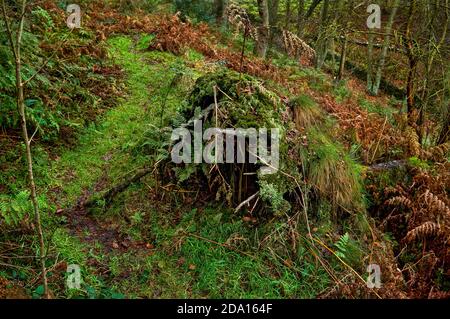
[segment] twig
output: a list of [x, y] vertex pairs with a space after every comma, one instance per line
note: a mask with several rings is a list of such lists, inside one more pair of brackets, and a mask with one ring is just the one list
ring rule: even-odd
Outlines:
[[[311, 238], [323, 247], [330, 252], [345, 266], [349, 269], [365, 284], [366, 284], [366, 281], [350, 266], [335, 253], [334, 251], [321, 241], [316, 238], [312, 237]], [[383, 299], [382, 298], [375, 290], [374, 293], [379, 299]]]
[[0, 266], [8, 267], [12, 268], [21, 269], [25, 269], [25, 267], [23, 267], [15, 265], [5, 263], [1, 262], [0, 261]]
[[237, 206], [234, 212], [237, 213], [241, 208], [247, 204], [249, 204], [259, 193], [259, 191], [257, 192], [253, 195], [248, 198]]

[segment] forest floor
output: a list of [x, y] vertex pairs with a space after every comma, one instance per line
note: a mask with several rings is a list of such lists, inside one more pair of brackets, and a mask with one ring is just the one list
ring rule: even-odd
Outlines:
[[[347, 73], [345, 82], [336, 83], [331, 76], [280, 54], [268, 62], [251, 56], [252, 47], [248, 43], [243, 58], [240, 51], [243, 39], [206, 30], [205, 25], [182, 24], [177, 16], [155, 19], [150, 16], [133, 18], [107, 13], [103, 17], [95, 10], [90, 14], [101, 22], [94, 29], [105, 41], [107, 56], [101, 63], [119, 69], [121, 86], [115, 97], [117, 102], [80, 129], [73, 143], [51, 145], [43, 143], [34, 147], [35, 167], [49, 249], [47, 263], [52, 296], [59, 298], [283, 298], [358, 297], [375, 298], [404, 296], [404, 281], [398, 270], [400, 264], [391, 247], [400, 248], [394, 237], [375, 229], [372, 217], [384, 218], [385, 193], [389, 186], [396, 186], [396, 178], [382, 172], [375, 178], [368, 172], [371, 165], [401, 158], [405, 140], [397, 124], [403, 103], [387, 95], [373, 97], [367, 94], [363, 82]], [[347, 163], [365, 178], [359, 200], [373, 206], [374, 216], [364, 209], [337, 219], [329, 206], [320, 204], [310, 213], [311, 234], [297, 212], [291, 216], [251, 216], [245, 212], [236, 212], [210, 192], [187, 187], [169, 175], [153, 174], [159, 162], [145, 150], [160, 151], [149, 144], [154, 133], [163, 135], [164, 128], [171, 125], [199, 78], [226, 68], [252, 76], [275, 92], [284, 103], [298, 97], [325, 122], [316, 124], [334, 139], [319, 135], [324, 162], [337, 170]], [[42, 296], [38, 268], [18, 263], [16, 259], [12, 268], [0, 269], [0, 294]], [[368, 290], [365, 280], [367, 263], [375, 260], [383, 264], [383, 290]], [[107, 201], [94, 196], [106, 192], [144, 167], [154, 170]], [[13, 192], [24, 188], [25, 174], [14, 176], [18, 159], [0, 174], [0, 185], [9, 183]], [[31, 247], [18, 246], [12, 239], [5, 242], [10, 248], [0, 251], [0, 258], [8, 251], [31, 255], [38, 250], [30, 230], [22, 238]], [[81, 289], [67, 289], [67, 265], [80, 265], [82, 281]], [[305, 146], [315, 140], [305, 130]], [[344, 184], [333, 174], [330, 184]], [[414, 165], [425, 167], [424, 161], [414, 158]], [[95, 204], [87, 207], [85, 202], [96, 197]]]
[[[316, 254], [305, 240], [295, 251], [282, 256], [272, 248], [272, 244], [290, 245], [285, 237], [286, 223], [276, 219], [260, 224], [206, 198], [202, 194], [174, 187], [173, 180], [158, 181], [151, 175], [132, 185], [110, 203], [98, 202], [94, 209], [88, 210], [82, 204], [94, 194], [107, 190], [118, 183], [126, 176], [147, 165], [149, 158], [138, 151], [149, 129], [169, 123], [199, 77], [214, 70], [218, 65], [192, 49], [181, 55], [146, 49], [153, 38], [145, 34], [123, 36], [112, 36], [107, 42], [109, 60], [123, 70], [126, 92], [117, 105], [102, 115], [87, 127], [74, 145], [64, 146], [49, 153], [50, 158], [40, 161], [36, 166], [37, 173], [46, 176], [39, 181], [45, 186], [47, 199], [56, 215], [51, 218], [53, 226], [50, 242], [50, 257], [49, 278], [53, 297], [121, 298], [315, 298], [332, 286], [336, 279], [332, 272], [342, 272], [342, 265], [336, 260], [332, 261], [328, 269], [319, 266]], [[64, 280], [66, 267], [70, 264], [80, 265], [82, 272], [82, 289], [67, 290]], [[315, 90], [331, 90], [327, 78], [320, 74], [307, 73], [298, 76], [306, 76]], [[35, 280], [32, 296], [40, 296], [42, 288]], [[345, 98], [351, 91], [342, 87], [336, 94]], [[181, 71], [183, 77], [171, 89], [171, 83]], [[349, 86], [357, 86], [357, 80], [350, 80]], [[330, 255], [325, 251], [318, 254]]]
[[[190, 51], [184, 56], [177, 57], [169, 53], [139, 50], [139, 37], [122, 37], [109, 39], [109, 53], [113, 61], [124, 69], [128, 93], [122, 104], [107, 112], [101, 120], [80, 137], [78, 145], [61, 153], [53, 163], [49, 197], [54, 200], [66, 225], [56, 230], [52, 239], [60, 258], [71, 264], [86, 265], [87, 269], [83, 269], [84, 289], [86, 295], [92, 297], [144, 297], [151, 298], [232, 297], [247, 298], [314, 297], [324, 289], [329, 281], [328, 274], [311, 264], [306, 268], [288, 265], [282, 260], [277, 261], [268, 251], [261, 252], [251, 243], [258, 234], [238, 216], [234, 216], [226, 208], [195, 205], [193, 197], [191, 207], [186, 206], [186, 200], [176, 204], [177, 196], [164, 190], [170, 188], [170, 181], [161, 181], [159, 195], [153, 177], [145, 178], [141, 184], [133, 186], [115, 200], [111, 206], [94, 212], [88, 211], [79, 205], [93, 193], [105, 190], [119, 182], [124, 173], [128, 174], [143, 166], [148, 159], [133, 151], [149, 127], [160, 125], [161, 102], [165, 98], [167, 86], [175, 74], [177, 66], [183, 65], [189, 78], [169, 94], [164, 111], [164, 121], [172, 116], [206, 63], [200, 54]], [[299, 282], [298, 275], [306, 277]]]

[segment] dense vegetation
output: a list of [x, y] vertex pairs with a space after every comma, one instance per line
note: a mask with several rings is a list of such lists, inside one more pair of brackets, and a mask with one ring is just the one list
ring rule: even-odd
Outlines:
[[[0, 298], [449, 298], [450, 174], [450, 62], [450, 0], [380, 0], [381, 28], [373, 29], [367, 27], [369, 1], [325, 0], [143, 0], [77, 1], [82, 11], [81, 28], [70, 29], [66, 23], [68, 1], [33, 1], [1, 0], [0, 50]], [[280, 132], [279, 171], [268, 175], [258, 173], [264, 162], [250, 163], [175, 164], [171, 159], [171, 131], [182, 126], [192, 131], [193, 119], [201, 117], [205, 128], [278, 128]], [[66, 283], [68, 265], [78, 265], [81, 270], [81, 287], [71, 289]], [[367, 266], [380, 265], [382, 288], [367, 287]]]

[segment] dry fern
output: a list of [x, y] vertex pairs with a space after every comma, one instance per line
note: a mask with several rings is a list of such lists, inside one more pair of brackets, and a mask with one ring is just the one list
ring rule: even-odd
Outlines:
[[450, 216], [450, 208], [441, 200], [427, 189], [424, 194], [423, 196], [428, 207], [430, 212], [437, 212]]
[[317, 52], [313, 49], [304, 41], [296, 35], [289, 31], [283, 29], [282, 33], [284, 46], [288, 55], [292, 57], [299, 58], [305, 56], [310, 62], [314, 61]]
[[412, 204], [411, 200], [404, 196], [397, 196], [390, 199], [385, 202], [387, 205], [394, 206], [402, 206], [410, 208], [412, 207]]
[[421, 157], [424, 159], [431, 160], [437, 162], [439, 162], [446, 161], [448, 152], [449, 152], [450, 148], [450, 142], [448, 142], [443, 144], [427, 149], [429, 150], [423, 150], [421, 153]]
[[414, 241], [418, 240], [422, 240], [429, 237], [436, 237], [440, 234], [441, 230], [441, 229], [440, 225], [432, 222], [426, 222], [421, 225], [409, 231], [403, 240], [403, 242], [408, 243], [414, 242]]
[[421, 152], [420, 144], [419, 142], [419, 138], [416, 131], [413, 127], [409, 126], [406, 128], [406, 132], [407, 144], [408, 154], [411, 156], [419, 156]]
[[234, 29], [236, 36], [240, 32], [242, 32], [247, 35], [248, 35], [256, 41], [258, 41], [258, 32], [253, 26], [246, 10], [238, 5], [234, 1], [230, 1], [226, 9], [225, 14], [229, 23]]

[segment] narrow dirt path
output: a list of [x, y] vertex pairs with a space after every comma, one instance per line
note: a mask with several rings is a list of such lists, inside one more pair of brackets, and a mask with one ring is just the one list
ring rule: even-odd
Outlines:
[[54, 187], [57, 191], [58, 213], [66, 218], [65, 227], [70, 235], [77, 238], [89, 247], [101, 247], [101, 253], [107, 255], [113, 252], [136, 251], [147, 251], [152, 248], [147, 242], [134, 240], [128, 235], [121, 232], [119, 223], [111, 222], [111, 218], [104, 218], [87, 210], [84, 204], [92, 195], [109, 189], [124, 177], [147, 163], [148, 158], [135, 153], [132, 149], [144, 138], [147, 128], [154, 122], [160, 122], [159, 110], [160, 100], [166, 97], [165, 88], [172, 78], [171, 63], [179, 62], [174, 55], [162, 53], [143, 52], [136, 49], [139, 39], [121, 36], [109, 39], [109, 55], [112, 61], [121, 67], [126, 75], [127, 94], [120, 105], [106, 113], [105, 117], [97, 125], [90, 127], [80, 139], [78, 146], [62, 154], [53, 170], [56, 181]]

